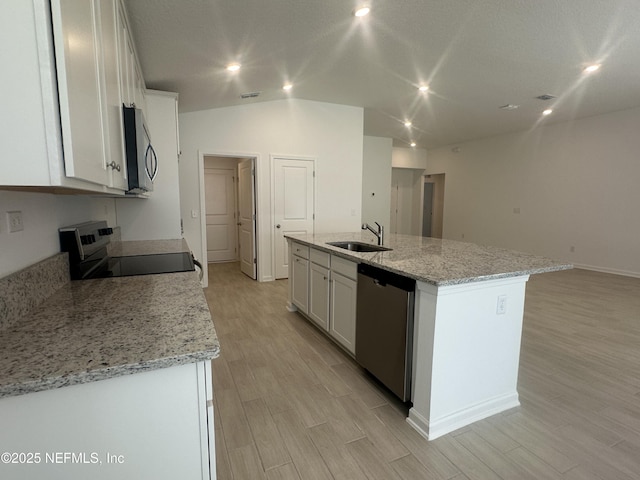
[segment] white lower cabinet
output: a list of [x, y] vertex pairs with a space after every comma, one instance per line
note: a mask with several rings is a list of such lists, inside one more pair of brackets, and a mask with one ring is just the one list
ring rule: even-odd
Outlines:
[[309, 277], [309, 317], [320, 327], [326, 331], [329, 331], [330, 295], [330, 273], [329, 268], [312, 262], [310, 266]]
[[308, 313], [309, 283], [309, 261], [306, 259], [292, 254], [291, 267], [290, 265], [291, 273], [290, 277], [292, 282], [292, 303], [304, 313]]
[[205, 480], [216, 479], [213, 398], [210, 360], [49, 390], [0, 399], [0, 450], [9, 454], [0, 465], [0, 478], [16, 480], [36, 479], [61, 480], [87, 479], [158, 480], [166, 479]]
[[321, 250], [298, 243], [290, 240], [290, 256], [289, 269], [290, 289], [289, 310], [296, 308], [323, 330], [337, 343], [355, 356], [355, 341], [357, 282], [357, 263]]
[[355, 340], [357, 284], [356, 280], [344, 276], [332, 270], [331, 277], [331, 300], [330, 323], [329, 333], [334, 339], [349, 351], [355, 355]]

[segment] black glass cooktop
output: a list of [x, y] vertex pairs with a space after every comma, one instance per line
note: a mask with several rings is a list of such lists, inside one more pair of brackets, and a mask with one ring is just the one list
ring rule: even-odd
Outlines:
[[102, 268], [98, 269], [92, 273], [91, 278], [116, 277], [155, 274], [194, 271], [195, 269], [191, 254], [187, 252], [174, 253], [116, 257], [109, 258], [108, 263]]

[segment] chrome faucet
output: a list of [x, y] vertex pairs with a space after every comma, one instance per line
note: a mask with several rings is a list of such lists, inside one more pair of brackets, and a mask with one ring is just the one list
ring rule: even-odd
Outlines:
[[377, 244], [379, 245], [383, 245], [384, 237], [384, 228], [378, 222], [374, 222], [377, 226], [378, 227], [377, 231], [369, 225], [370, 224], [365, 223], [362, 225], [362, 229], [364, 230], [368, 229], [370, 231], [375, 235], [376, 235], [378, 241]]

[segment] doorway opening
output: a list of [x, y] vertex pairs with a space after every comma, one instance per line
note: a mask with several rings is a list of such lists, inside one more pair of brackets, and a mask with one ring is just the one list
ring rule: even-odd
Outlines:
[[444, 186], [445, 174], [434, 174], [424, 175], [422, 169], [392, 168], [392, 183], [390, 205], [391, 211], [390, 220], [390, 229], [392, 233], [442, 238], [443, 232]]
[[204, 194], [202, 214], [202, 240], [206, 263], [239, 262], [241, 271], [254, 280], [257, 278], [255, 167], [255, 157], [236, 157], [213, 155], [203, 155], [203, 172]]
[[442, 238], [443, 232], [444, 189], [445, 174], [430, 174], [423, 177], [421, 197], [421, 235], [427, 237]]

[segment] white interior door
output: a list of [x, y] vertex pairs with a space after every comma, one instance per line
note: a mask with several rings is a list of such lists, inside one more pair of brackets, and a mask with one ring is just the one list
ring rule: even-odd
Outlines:
[[237, 228], [235, 215], [236, 209], [234, 180], [235, 182], [235, 170], [229, 169], [205, 168], [205, 198], [206, 218], [207, 262], [221, 262], [237, 260]]
[[239, 241], [241, 272], [256, 280], [256, 259], [255, 238], [256, 234], [255, 197], [255, 188], [253, 159], [245, 159], [238, 164], [238, 176], [239, 180], [238, 185], [239, 215]]
[[274, 158], [273, 163], [274, 173], [274, 217], [275, 279], [288, 278], [288, 261], [289, 255], [287, 242], [284, 235], [289, 234], [312, 234], [314, 226], [314, 182], [313, 177], [314, 161], [308, 160], [281, 158]]

